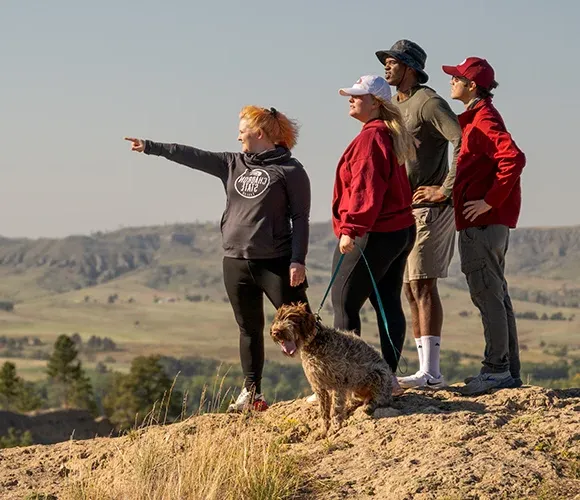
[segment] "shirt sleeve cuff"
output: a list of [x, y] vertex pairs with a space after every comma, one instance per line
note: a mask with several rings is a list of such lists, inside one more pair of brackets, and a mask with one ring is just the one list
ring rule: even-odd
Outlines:
[[144, 153], [150, 155], [161, 156], [162, 150], [159, 143], [158, 143], [148, 139], [144, 141]]
[[447, 198], [450, 198], [452, 195], [452, 189], [450, 188], [441, 187], [440, 190]]

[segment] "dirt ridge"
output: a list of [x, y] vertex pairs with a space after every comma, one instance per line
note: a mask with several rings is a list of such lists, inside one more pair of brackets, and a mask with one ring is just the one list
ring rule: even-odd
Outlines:
[[[243, 418], [247, 431], [262, 439], [266, 433], [274, 435], [287, 454], [300, 458], [302, 471], [309, 479], [299, 498], [340, 499], [344, 498], [420, 500], [437, 499], [580, 498], [580, 389], [552, 390], [532, 386], [513, 390], [508, 389], [475, 398], [462, 398], [454, 387], [436, 392], [408, 391], [390, 408], [381, 410], [372, 419], [358, 410], [337, 433], [327, 440], [313, 440], [318, 424], [316, 407], [301, 399], [278, 403], [263, 414]], [[105, 482], [113, 474], [108, 464], [115, 456], [131, 447], [139, 447], [141, 438], [174, 443], [176, 450], [199, 429], [218, 429], [240, 421], [238, 416], [212, 414], [193, 417], [182, 423], [142, 430], [120, 438], [103, 438], [0, 451], [0, 497], [7, 500], [23, 498], [32, 491], [52, 494], [62, 500], [67, 485], [83, 469], [97, 471]]]

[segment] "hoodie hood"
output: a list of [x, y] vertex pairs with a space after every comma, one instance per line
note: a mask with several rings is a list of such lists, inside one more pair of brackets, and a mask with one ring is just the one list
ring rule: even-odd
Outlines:
[[287, 163], [292, 156], [291, 152], [286, 148], [281, 146], [277, 146], [273, 149], [267, 150], [260, 153], [245, 153], [246, 164], [254, 166], [281, 165]]

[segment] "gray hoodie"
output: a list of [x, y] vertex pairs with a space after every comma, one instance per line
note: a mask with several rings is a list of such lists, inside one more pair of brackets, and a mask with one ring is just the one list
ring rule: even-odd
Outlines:
[[257, 154], [235, 153], [215, 153], [183, 145], [158, 143], [146, 140], [144, 153], [164, 157], [170, 160], [218, 177], [223, 183], [226, 193], [226, 206], [221, 221], [222, 242], [226, 257], [253, 259], [263, 259], [289, 257], [292, 262], [304, 264], [308, 247], [310, 206], [311, 202], [310, 183], [308, 176], [302, 165], [293, 157], [288, 149], [280, 147]]

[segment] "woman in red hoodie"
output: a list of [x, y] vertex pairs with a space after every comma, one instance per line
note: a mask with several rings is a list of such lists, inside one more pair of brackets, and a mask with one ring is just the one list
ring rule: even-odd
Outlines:
[[[337, 167], [332, 207], [333, 229], [339, 241], [333, 259], [333, 268], [343, 253], [345, 257], [332, 289], [335, 328], [353, 330], [359, 335], [361, 331], [360, 310], [368, 298], [377, 312], [382, 354], [392, 370], [396, 371], [405, 336], [406, 324], [401, 302], [401, 294], [405, 264], [416, 237], [415, 224], [411, 209], [412, 194], [405, 167], [405, 161], [415, 158], [415, 149], [412, 137], [406, 129], [400, 111], [390, 102], [391, 94], [389, 85], [381, 76], [362, 76], [351, 88], [339, 90], [341, 95], [350, 97], [350, 116], [362, 122], [362, 129], [342, 155]], [[359, 250], [355, 248], [355, 242], [363, 250], [377, 284], [388, 322], [388, 333], [382, 320], [368, 270]], [[389, 333], [395, 350], [391, 344]]]

